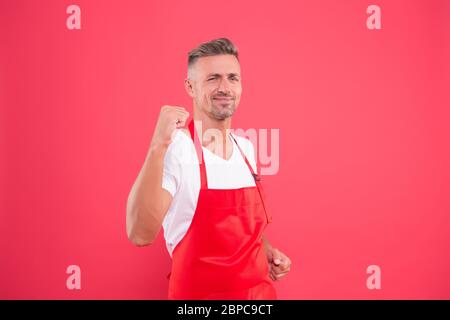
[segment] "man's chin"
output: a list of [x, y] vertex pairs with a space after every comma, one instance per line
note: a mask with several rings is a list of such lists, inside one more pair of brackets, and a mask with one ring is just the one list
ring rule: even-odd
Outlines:
[[234, 109], [230, 106], [217, 106], [213, 107], [212, 113], [216, 119], [219, 119], [223, 120], [232, 116], [234, 112]]
[[232, 116], [234, 114], [231, 112], [214, 112], [212, 113], [215, 119], [220, 120], [224, 120]]

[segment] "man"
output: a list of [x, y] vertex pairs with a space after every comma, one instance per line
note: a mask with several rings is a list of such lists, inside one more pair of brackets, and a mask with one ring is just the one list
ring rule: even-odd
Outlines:
[[252, 144], [249, 140], [230, 133], [232, 115], [238, 107], [242, 90], [240, 65], [236, 47], [228, 39], [222, 38], [202, 44], [188, 54], [188, 75], [185, 81], [185, 89], [193, 100], [193, 121], [187, 122], [189, 114], [184, 107], [162, 106], [145, 162], [130, 192], [127, 207], [127, 233], [130, 240], [138, 246], [151, 244], [163, 225], [167, 248], [172, 258], [172, 270], [169, 283], [169, 299], [276, 299], [276, 293], [272, 282], [280, 279], [289, 273], [291, 262], [286, 255], [271, 246], [263, 233], [271, 217], [264, 204], [265, 199], [259, 176], [256, 172], [256, 163]]

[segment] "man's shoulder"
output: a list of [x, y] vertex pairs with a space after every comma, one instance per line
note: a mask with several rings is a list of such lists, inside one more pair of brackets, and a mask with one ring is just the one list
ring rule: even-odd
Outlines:
[[191, 139], [190, 136], [190, 131], [186, 128], [181, 128], [176, 130], [179, 130], [177, 131], [183, 133], [190, 139]]
[[184, 128], [179, 128], [181, 129], [175, 129], [173, 136], [172, 142], [170, 143], [169, 148], [175, 149], [189, 145], [191, 138], [190, 140], [190, 135], [189, 130], [188, 130]]
[[242, 136], [237, 135], [236, 133], [232, 133], [233, 137], [235, 137], [236, 140], [240, 147], [244, 148], [249, 151], [254, 149], [253, 143], [252, 142], [249, 138]]
[[249, 161], [255, 172], [257, 171], [257, 167], [255, 161], [255, 150], [253, 144], [253, 143], [249, 138], [242, 136], [237, 136], [234, 132], [233, 135], [236, 139], [236, 141], [242, 150]]
[[172, 140], [169, 146], [168, 151], [168, 155], [174, 159], [179, 160], [188, 153], [190, 153], [192, 146], [191, 147], [192, 142], [190, 136], [189, 130], [182, 128], [176, 129]]

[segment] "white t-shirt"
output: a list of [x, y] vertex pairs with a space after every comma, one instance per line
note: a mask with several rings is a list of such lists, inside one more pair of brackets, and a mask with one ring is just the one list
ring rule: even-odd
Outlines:
[[[186, 233], [194, 216], [200, 189], [200, 176], [199, 163], [194, 144], [190, 136], [179, 128], [165, 154], [162, 187], [172, 194], [173, 199], [169, 209], [163, 221], [164, 236], [168, 252], [172, 257], [172, 251]], [[208, 189], [234, 189], [255, 186], [254, 179], [233, 139], [233, 148], [231, 157], [227, 160], [216, 155], [204, 146], [203, 152], [208, 185]], [[253, 144], [249, 139], [232, 134], [246, 156], [255, 173], [257, 172]]]

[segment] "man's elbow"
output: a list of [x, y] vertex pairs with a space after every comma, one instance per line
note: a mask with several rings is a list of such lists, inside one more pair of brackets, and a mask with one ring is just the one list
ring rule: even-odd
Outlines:
[[150, 230], [143, 230], [142, 226], [138, 225], [138, 223], [137, 222], [133, 222], [127, 221], [127, 225], [126, 229], [128, 240], [133, 244], [139, 247], [147, 246], [153, 244], [155, 240], [157, 234], [153, 232]]
[[138, 247], [142, 247], [147, 246], [153, 244], [154, 240], [146, 237], [146, 238], [133, 234], [128, 234], [128, 238], [131, 243]]
[[137, 228], [138, 226], [129, 224], [128, 226], [127, 224], [127, 236], [129, 241], [133, 244], [139, 247], [147, 246], [153, 244], [156, 238], [156, 234], [150, 230], [142, 230], [140, 227], [138, 231]]

